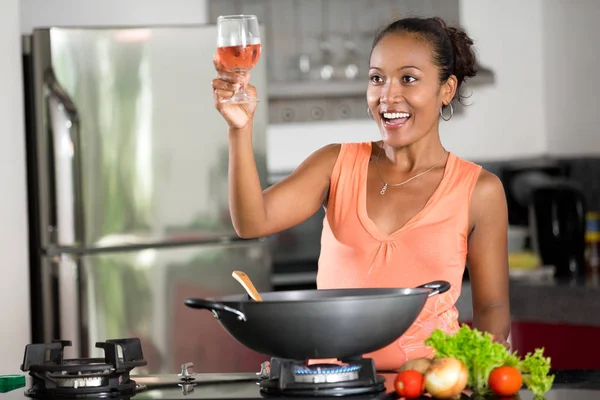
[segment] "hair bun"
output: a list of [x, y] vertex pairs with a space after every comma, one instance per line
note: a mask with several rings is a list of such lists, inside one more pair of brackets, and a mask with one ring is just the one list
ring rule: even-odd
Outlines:
[[472, 47], [474, 43], [472, 39], [467, 35], [465, 31], [459, 28], [444, 26], [453, 48], [454, 54], [454, 72], [460, 85], [467, 78], [473, 77], [477, 74], [476, 57]]

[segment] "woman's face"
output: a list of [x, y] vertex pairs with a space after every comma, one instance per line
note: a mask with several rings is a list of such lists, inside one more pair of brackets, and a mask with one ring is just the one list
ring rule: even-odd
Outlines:
[[428, 134], [437, 130], [439, 114], [442, 104], [448, 104], [454, 95], [455, 80], [453, 76], [440, 87], [438, 69], [433, 62], [431, 47], [427, 42], [412, 34], [400, 33], [388, 35], [382, 38], [373, 50], [370, 58], [369, 81], [367, 92], [367, 101], [374, 118], [378, 124], [384, 143], [395, 148], [403, 147], [416, 142]]

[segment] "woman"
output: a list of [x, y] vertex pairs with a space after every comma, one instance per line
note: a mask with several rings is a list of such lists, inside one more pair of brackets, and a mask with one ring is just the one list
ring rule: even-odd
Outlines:
[[286, 179], [262, 192], [253, 156], [252, 141], [252, 118], [256, 105], [223, 105], [218, 100], [230, 97], [238, 85], [245, 85], [249, 92], [256, 93], [244, 77], [223, 70], [215, 57], [218, 78], [213, 81], [215, 104], [229, 125], [230, 156], [229, 167], [230, 208], [236, 233], [245, 238], [262, 237], [287, 229], [307, 219], [322, 206], [326, 209], [317, 282], [318, 289], [360, 287], [413, 287], [433, 280], [447, 280], [453, 289], [429, 300], [414, 325], [396, 342], [365, 357], [372, 357], [380, 370], [398, 369], [407, 359], [432, 356], [432, 350], [422, 343], [436, 327], [450, 333], [458, 329], [458, 313], [454, 305], [459, 296], [464, 268], [467, 263], [472, 286], [474, 327], [493, 334], [496, 340], [506, 345], [510, 327], [507, 256], [507, 207], [502, 184], [496, 176], [446, 150], [442, 145], [439, 134], [440, 119], [450, 120], [453, 113], [452, 101], [460, 100], [459, 91], [464, 80], [475, 75], [475, 56], [471, 48], [473, 42], [462, 30], [449, 27], [440, 19], [407, 18], [391, 23], [376, 36], [370, 56], [369, 82], [367, 91], [368, 113], [380, 129], [381, 142], [330, 144], [314, 152]]

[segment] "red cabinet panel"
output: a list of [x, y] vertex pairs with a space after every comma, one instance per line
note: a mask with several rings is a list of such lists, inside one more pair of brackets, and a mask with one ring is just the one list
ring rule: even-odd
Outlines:
[[[551, 358], [552, 369], [600, 369], [600, 326], [590, 326], [524, 321], [514, 321], [511, 327], [511, 336], [512, 348], [522, 355], [533, 351], [537, 348], [544, 348], [544, 354]], [[465, 322], [470, 326], [470, 322]]]

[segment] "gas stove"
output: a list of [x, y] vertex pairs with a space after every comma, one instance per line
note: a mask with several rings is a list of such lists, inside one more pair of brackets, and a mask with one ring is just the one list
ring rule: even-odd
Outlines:
[[[57, 341], [46, 344], [31, 344], [26, 347], [21, 369], [30, 374], [24, 383], [2, 395], [0, 400], [49, 399], [63, 400], [72, 399], [95, 399], [142, 400], [158, 399], [169, 400], [191, 399], [218, 400], [232, 399], [245, 400], [280, 398], [296, 399], [307, 398], [317, 399], [346, 397], [353, 400], [397, 400], [393, 387], [394, 373], [377, 373], [372, 360], [367, 358], [344, 360], [339, 364], [326, 364], [308, 365], [304, 362], [274, 358], [260, 366], [260, 371], [248, 373], [231, 373], [197, 374], [193, 372], [193, 362], [182, 364], [180, 373], [161, 375], [135, 375], [135, 368], [146, 365], [139, 339], [128, 338], [96, 343], [96, 347], [103, 349], [105, 357], [81, 359], [64, 359], [64, 348], [72, 344], [68, 341]], [[600, 371], [557, 371], [554, 389], [546, 396], [546, 400], [583, 400], [600, 398]], [[525, 389], [520, 395], [520, 400], [529, 400], [534, 397]]]
[[378, 394], [385, 391], [385, 377], [376, 373], [375, 366], [371, 359], [359, 358], [344, 361], [339, 364], [317, 364], [307, 365], [305, 362], [272, 358], [268, 366], [264, 364], [260, 374], [263, 379], [259, 382], [260, 391], [265, 394], [280, 396], [331, 397]]
[[108, 397], [112, 394], [132, 395], [145, 388], [130, 378], [131, 371], [136, 367], [147, 365], [144, 359], [140, 339], [131, 339], [110, 340], [96, 343], [96, 347], [104, 350], [104, 358], [70, 359], [64, 359], [64, 346], [71, 346], [71, 342], [61, 340], [50, 343], [32, 344], [26, 346], [23, 362], [20, 369], [29, 373], [31, 377], [31, 386], [25, 391], [25, 395], [32, 398]]
[[228, 383], [227, 389], [238, 390], [244, 393], [243, 397], [254, 397], [256, 391], [263, 397], [291, 396], [296, 397], [335, 397], [364, 395], [369, 398], [386, 393], [385, 377], [377, 374], [372, 360], [360, 357], [344, 361], [338, 364], [323, 364], [309, 365], [300, 361], [274, 358], [262, 364], [259, 372], [248, 374], [193, 374], [193, 363], [184, 363], [179, 375], [137, 376], [131, 373], [135, 368], [146, 365], [140, 340], [136, 338], [125, 338], [96, 343], [96, 347], [103, 350], [105, 357], [81, 359], [64, 359], [64, 348], [71, 345], [70, 341], [58, 340], [51, 343], [31, 344], [26, 346], [21, 370], [29, 373], [29, 384], [24, 391], [25, 396], [35, 399], [105, 398], [109, 397], [132, 398], [156, 397], [156, 390], [178, 390], [186, 397], [200, 386], [204, 389], [211, 385]]

